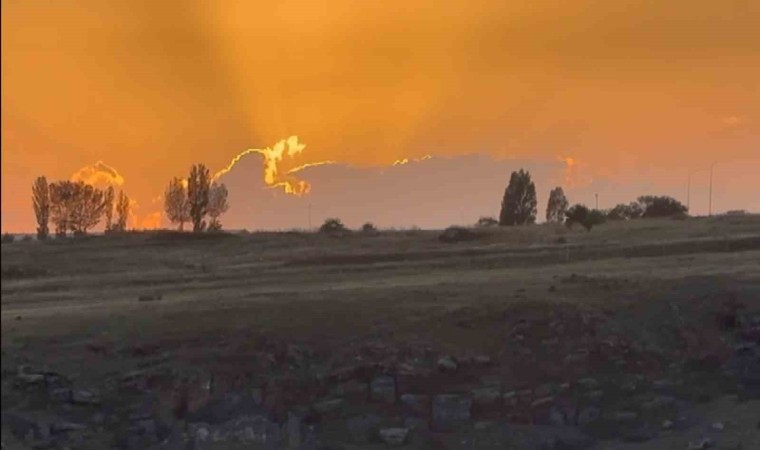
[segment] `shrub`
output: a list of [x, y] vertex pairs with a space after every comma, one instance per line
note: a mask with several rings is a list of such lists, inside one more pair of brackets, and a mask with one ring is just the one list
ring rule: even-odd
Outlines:
[[468, 241], [474, 240], [479, 238], [479, 234], [469, 229], [462, 227], [456, 226], [452, 226], [444, 230], [440, 236], [439, 234], [439, 241], [446, 243], [452, 243]]
[[607, 219], [612, 220], [629, 220], [641, 218], [644, 212], [642, 205], [637, 202], [632, 202], [628, 204], [619, 204], [607, 212]]
[[15, 238], [13, 234], [9, 233], [4, 233], [2, 236], [2, 243], [13, 243], [15, 240]]
[[326, 234], [333, 236], [340, 236], [348, 233], [348, 230], [339, 218], [327, 218], [320, 228], [320, 232]]
[[361, 226], [361, 232], [366, 235], [371, 236], [376, 236], [380, 234], [378, 230], [375, 226], [375, 225], [370, 222], [368, 222]]
[[477, 221], [476, 226], [482, 228], [486, 227], [493, 227], [498, 225], [498, 221], [495, 218], [491, 217], [482, 217]]
[[666, 196], [642, 196], [638, 198], [638, 202], [643, 206], [643, 217], [646, 218], [669, 217], [677, 215], [684, 215], [688, 213], [688, 209], [684, 205], [674, 198]]
[[596, 225], [603, 224], [606, 220], [605, 215], [602, 211], [596, 210], [590, 210], [585, 206], [580, 204], [576, 204], [565, 212], [566, 218], [565, 223], [568, 228], [571, 228], [575, 223], [579, 224], [589, 231]]

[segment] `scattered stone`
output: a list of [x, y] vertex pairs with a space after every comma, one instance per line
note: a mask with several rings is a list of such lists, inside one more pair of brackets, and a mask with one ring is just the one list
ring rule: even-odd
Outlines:
[[555, 405], [550, 408], [549, 414], [549, 424], [556, 426], [561, 426], [568, 425], [570, 421], [568, 421], [565, 413], [559, 406]]
[[404, 427], [408, 428], [411, 430], [422, 430], [427, 429], [428, 425], [428, 420], [418, 417], [406, 417], [403, 422]]
[[669, 408], [675, 405], [676, 399], [670, 396], [659, 396], [649, 401], [645, 402], [641, 404], [641, 408], [643, 411], [647, 411], [651, 412], [655, 411], [659, 411], [663, 409]]
[[290, 449], [296, 449], [302, 444], [302, 435], [301, 431], [302, 425], [300, 418], [291, 412], [289, 412], [287, 420], [283, 428], [283, 433], [285, 448]]
[[430, 397], [426, 395], [402, 394], [400, 399], [406, 413], [408, 413], [425, 416], [429, 415], [430, 411]]
[[510, 407], [512, 407], [517, 406], [518, 402], [518, 397], [516, 391], [510, 391], [503, 394], [502, 397], [505, 406]]
[[448, 372], [452, 372], [457, 370], [458, 366], [457, 362], [453, 358], [449, 356], [444, 356], [439, 359], [437, 363], [438, 367], [441, 371]]
[[712, 429], [718, 431], [723, 431], [725, 428], [724, 424], [721, 422], [713, 422], [711, 426]]
[[596, 390], [600, 387], [600, 382], [594, 378], [588, 377], [577, 380], [577, 384], [583, 388], [591, 391]]
[[702, 450], [707, 449], [712, 447], [713, 443], [710, 438], [704, 438], [689, 442], [687, 449], [690, 450]]
[[600, 418], [601, 412], [599, 408], [594, 406], [590, 406], [581, 410], [578, 414], [577, 420], [577, 424], [582, 427], [586, 426]]
[[561, 427], [547, 432], [552, 433], [544, 441], [540, 448], [543, 450], [583, 450], [594, 446], [595, 442], [593, 438], [572, 427]]
[[670, 420], [664, 420], [661, 425], [664, 430], [669, 430], [673, 429], [674, 425], [674, 422]]
[[138, 302], [144, 302], [159, 301], [163, 298], [161, 294], [145, 294], [138, 296]]
[[95, 391], [86, 389], [79, 389], [71, 391], [71, 403], [82, 405], [99, 405], [101, 401], [99, 394]]
[[652, 439], [656, 436], [656, 431], [647, 423], [637, 426], [632, 429], [626, 431], [623, 436], [623, 439], [628, 442], [646, 442]]
[[362, 382], [358, 380], [351, 380], [338, 384], [333, 390], [333, 394], [337, 396], [343, 397], [362, 398], [366, 400], [368, 393], [368, 385], [366, 382]]
[[314, 403], [312, 407], [314, 411], [321, 415], [328, 415], [334, 413], [338, 411], [342, 408], [344, 404], [344, 400], [340, 398], [335, 398], [333, 399], [325, 399]]
[[593, 403], [597, 403], [601, 401], [601, 400], [604, 396], [604, 391], [600, 390], [597, 390], [586, 393], [584, 396], [584, 398]]
[[360, 444], [368, 443], [371, 437], [374, 436], [373, 431], [376, 431], [382, 421], [381, 417], [374, 414], [368, 414], [350, 418], [347, 422], [348, 433], [352, 442]]
[[611, 419], [616, 422], [632, 422], [638, 419], [638, 414], [633, 411], [618, 411], [611, 415]]
[[402, 428], [396, 427], [394, 428], [389, 428], [381, 429], [379, 432], [380, 439], [387, 444], [391, 446], [400, 446], [404, 444], [407, 438], [409, 432], [409, 428]]
[[536, 400], [532, 402], [530, 406], [532, 409], [536, 409], [540, 408], [545, 407], [552, 404], [554, 401], [554, 397], [552, 396], [546, 396], [548, 397], [543, 397]]
[[20, 365], [17, 370], [17, 375], [16, 379], [18, 384], [23, 385], [41, 384], [45, 382], [45, 377], [43, 373], [35, 372], [30, 366], [26, 365]]
[[432, 405], [432, 416], [433, 428], [437, 431], [451, 431], [469, 422], [471, 416], [472, 398], [460, 395], [437, 395], [433, 398]]
[[500, 389], [498, 386], [493, 386], [491, 387], [485, 387], [473, 389], [471, 392], [474, 405], [481, 406], [492, 406], [496, 404], [501, 396]]
[[72, 397], [72, 393], [71, 389], [65, 388], [57, 388], [53, 389], [48, 392], [48, 396], [51, 401], [67, 403], [71, 401]]
[[478, 431], [482, 431], [487, 430], [494, 427], [495, 426], [495, 422], [491, 421], [477, 421], [479, 422], [475, 422], [473, 426], [474, 430]]
[[371, 400], [391, 404], [396, 402], [396, 387], [395, 378], [388, 376], [379, 376], [372, 380], [370, 387]]
[[60, 421], [58, 422], [54, 422], [51, 426], [51, 433], [55, 434], [67, 432], [76, 431], [86, 430], [88, 426], [84, 425], [66, 421]]

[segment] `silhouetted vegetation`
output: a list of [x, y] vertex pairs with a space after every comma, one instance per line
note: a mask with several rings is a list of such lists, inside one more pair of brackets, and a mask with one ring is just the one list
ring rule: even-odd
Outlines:
[[60, 181], [49, 185], [49, 194], [52, 220], [56, 225], [56, 234], [64, 236], [70, 231], [76, 235], [84, 235], [90, 229], [98, 224], [105, 210], [104, 191], [82, 182]]
[[480, 217], [475, 226], [483, 228], [488, 227], [498, 226], [499, 223], [495, 218], [491, 217]]
[[116, 223], [112, 226], [112, 231], [117, 232], [125, 232], [127, 229], [127, 223], [130, 211], [130, 201], [128, 197], [124, 191], [120, 191], [117, 202], [116, 207], [116, 214], [117, 218]]
[[50, 201], [49, 192], [49, 186], [46, 178], [43, 176], [37, 178], [33, 185], [33, 207], [37, 223], [37, 236], [39, 240], [43, 240], [47, 238], [49, 234]]
[[211, 185], [209, 192], [209, 197], [207, 210], [210, 220], [208, 227], [209, 231], [216, 231], [221, 230], [222, 226], [219, 220], [220, 216], [227, 211], [229, 206], [227, 200], [228, 192], [226, 186], [223, 184], [217, 184], [215, 183]]
[[505, 226], [522, 225], [535, 223], [536, 215], [537, 211], [536, 207], [537, 203], [535, 185], [532, 180], [529, 172], [520, 169], [518, 172], [512, 172], [508, 186], [505, 191], [502, 204], [499, 221], [500, 225]]
[[369, 236], [376, 236], [380, 234], [378, 229], [370, 222], [366, 222], [368, 223], [363, 224], [361, 228], [362, 235], [363, 234]]
[[667, 196], [640, 196], [637, 201], [643, 206], [643, 213], [642, 217], [647, 218], [669, 217], [687, 214], [688, 210], [685, 205], [684, 205], [674, 198]]
[[566, 214], [565, 224], [568, 228], [572, 228], [573, 225], [578, 224], [584, 227], [589, 232], [594, 226], [602, 224], [606, 221], [606, 216], [602, 211], [596, 210], [592, 210], [581, 204], [577, 204], [566, 211], [565, 216]]
[[191, 220], [187, 190], [183, 183], [182, 179], [175, 177], [169, 183], [164, 194], [164, 209], [167, 219], [174, 224], [179, 224], [178, 228], [181, 232], [184, 228], [184, 223]]
[[15, 240], [15, 238], [13, 234], [9, 233], [3, 233], [2, 237], [0, 241], [1, 242], [4, 244], [7, 243], [13, 243]]
[[114, 201], [114, 195], [115, 195], [113, 187], [109, 186], [106, 190], [104, 196], [104, 213], [106, 222], [105, 225], [105, 232], [107, 233], [111, 231], [113, 227], [113, 223]]
[[546, 217], [546, 221], [552, 223], [562, 223], [565, 218], [565, 213], [569, 205], [568, 201], [561, 186], [556, 188], [551, 190], [547, 204]]
[[446, 243], [452, 243], [469, 241], [477, 239], [479, 236], [479, 234], [469, 229], [463, 227], [455, 226], [451, 226], [444, 230], [439, 237], [439, 241]]
[[188, 181], [187, 193], [189, 205], [190, 215], [193, 225], [193, 232], [201, 232], [205, 229], [206, 225], [204, 218], [208, 211], [209, 193], [211, 180], [209, 170], [202, 164], [192, 166], [190, 175]]
[[638, 219], [642, 217], [644, 210], [641, 204], [637, 202], [632, 202], [628, 204], [619, 204], [607, 212], [607, 219], [612, 220], [629, 220]]
[[325, 234], [332, 236], [341, 236], [347, 234], [348, 230], [339, 218], [328, 218], [320, 227], [319, 232]]

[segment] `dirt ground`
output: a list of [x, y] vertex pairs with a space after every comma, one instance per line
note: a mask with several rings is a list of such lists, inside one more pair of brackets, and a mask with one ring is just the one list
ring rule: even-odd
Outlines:
[[[297, 232], [203, 235], [156, 232], [44, 242], [2, 244], [2, 399], [4, 448], [384, 448], [395, 444], [409, 448], [583, 448], [614, 449], [760, 448], [760, 216], [611, 223], [588, 232], [547, 225], [509, 229], [479, 229], [473, 241], [440, 243], [438, 231], [384, 231], [378, 237], [356, 233], [340, 237]], [[264, 426], [277, 428], [278, 440], [238, 435], [203, 439], [255, 410]], [[254, 405], [221, 418], [208, 411], [234, 394]], [[441, 395], [464, 400], [467, 408], [436, 403]], [[405, 435], [399, 444], [382, 434], [391, 428]], [[132, 420], [137, 403], [149, 405], [145, 417]], [[79, 391], [94, 393], [98, 400], [75, 399]]]

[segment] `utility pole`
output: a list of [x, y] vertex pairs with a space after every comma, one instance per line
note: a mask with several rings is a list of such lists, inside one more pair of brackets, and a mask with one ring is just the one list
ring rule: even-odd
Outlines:
[[597, 210], [599, 209], [598, 200], [598, 193], [596, 193], [595, 196], [595, 209]]
[[708, 216], [712, 217], [712, 198], [713, 176], [713, 169], [716, 163], [717, 162], [713, 162], [710, 167], [710, 172], [709, 193], [708, 212]]
[[308, 230], [310, 231], [312, 227], [311, 218], [311, 211], [312, 205], [310, 202], [308, 205]]
[[691, 171], [688, 172], [687, 183], [687, 212], [690, 212], [690, 181], [692, 173]]

